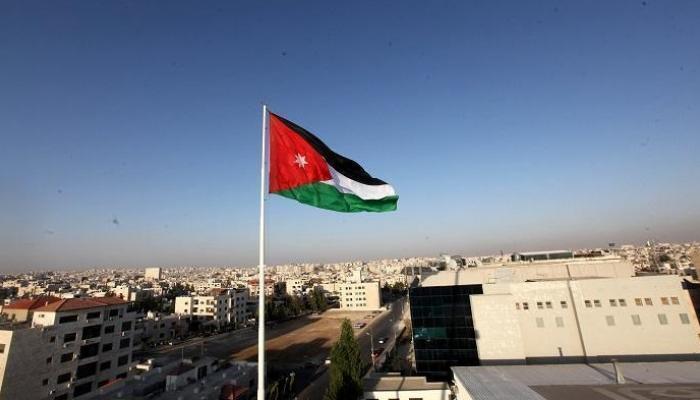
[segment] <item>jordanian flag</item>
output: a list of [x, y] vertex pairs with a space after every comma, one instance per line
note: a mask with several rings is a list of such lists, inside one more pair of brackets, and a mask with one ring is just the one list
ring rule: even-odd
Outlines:
[[269, 192], [296, 200], [302, 203], [325, 209], [342, 212], [358, 212], [362, 211], [381, 212], [396, 210], [398, 198], [393, 187], [385, 182], [370, 175], [356, 162], [334, 152], [313, 134], [301, 127], [277, 115], [270, 113], [270, 169]]

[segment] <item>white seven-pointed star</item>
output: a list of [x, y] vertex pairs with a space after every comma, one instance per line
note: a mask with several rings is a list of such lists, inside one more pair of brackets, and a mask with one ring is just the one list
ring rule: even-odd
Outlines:
[[296, 154], [294, 163], [298, 165], [300, 168], [304, 168], [308, 163], [306, 160], [306, 157], [300, 154]]

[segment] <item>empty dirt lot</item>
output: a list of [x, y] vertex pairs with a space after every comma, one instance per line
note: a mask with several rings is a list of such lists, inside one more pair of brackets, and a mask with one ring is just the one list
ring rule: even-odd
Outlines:
[[[310, 316], [282, 323], [277, 326], [268, 327], [266, 345], [266, 360], [273, 366], [279, 368], [293, 368], [310, 362], [317, 365], [322, 364], [329, 353], [330, 349], [339, 336], [341, 323], [344, 318], [349, 318], [351, 322], [362, 321], [369, 323], [372, 319], [364, 317], [371, 315], [376, 315], [366, 311], [358, 312], [351, 312], [330, 310], [319, 316]], [[237, 360], [257, 361], [257, 345], [252, 345], [233, 352], [231, 356]]]

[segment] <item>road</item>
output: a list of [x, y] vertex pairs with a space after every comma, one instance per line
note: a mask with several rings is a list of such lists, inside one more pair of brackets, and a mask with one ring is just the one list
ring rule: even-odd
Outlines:
[[[356, 334], [360, 347], [363, 360], [371, 361], [370, 337], [367, 333], [371, 332], [375, 342], [375, 348], [383, 345], [378, 344], [377, 340], [382, 337], [388, 337], [393, 338], [396, 328], [397, 323], [401, 320], [401, 313], [406, 306], [406, 298], [402, 298], [392, 303], [390, 312], [382, 314], [376, 318], [366, 327]], [[302, 400], [311, 400], [322, 399], [325, 393], [329, 383], [329, 379], [328, 366], [322, 365], [317, 373], [317, 378], [299, 393], [298, 399]]]
[[[269, 379], [280, 373], [296, 372], [295, 390], [300, 391], [299, 399], [321, 399], [328, 385], [328, 367], [324, 363], [340, 332], [340, 322], [347, 317], [353, 322], [360, 320], [367, 321], [369, 325], [356, 333], [362, 352], [363, 359], [370, 363], [370, 337], [366, 334], [371, 332], [375, 340], [375, 347], [386, 346], [377, 344], [378, 339], [382, 337], [393, 338], [396, 326], [400, 320], [402, 308], [406, 307], [404, 298], [391, 304], [391, 309], [369, 320], [364, 317], [370, 313], [366, 311], [347, 312], [339, 310], [328, 311], [321, 316], [310, 315], [270, 326], [266, 329], [266, 357]], [[205, 338], [198, 337], [176, 345], [143, 351], [134, 356], [140, 359], [155, 358], [162, 364], [196, 356], [205, 355], [226, 359], [257, 361], [257, 328], [245, 328]]]

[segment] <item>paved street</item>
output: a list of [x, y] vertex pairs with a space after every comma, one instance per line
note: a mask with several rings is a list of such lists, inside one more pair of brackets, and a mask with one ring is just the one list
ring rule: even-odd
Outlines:
[[[371, 332], [375, 341], [375, 347], [382, 346], [377, 344], [377, 340], [382, 337], [389, 337], [393, 339], [394, 332], [398, 322], [401, 318], [401, 312], [406, 306], [406, 297], [392, 303], [390, 312], [385, 313], [374, 319], [372, 323], [357, 333], [363, 359], [371, 363], [370, 336], [366, 334]], [[329, 383], [329, 379], [328, 366], [324, 365], [319, 368], [316, 375], [318, 377], [299, 393], [299, 400], [311, 400], [322, 399]]]

